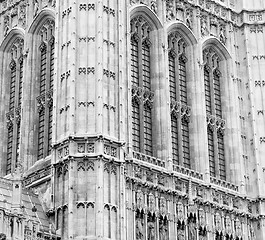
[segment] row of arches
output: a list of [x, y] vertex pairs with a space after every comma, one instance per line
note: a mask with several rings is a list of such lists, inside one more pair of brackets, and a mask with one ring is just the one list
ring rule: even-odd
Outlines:
[[[157, 17], [148, 7], [139, 5], [131, 9], [131, 23], [130, 27], [131, 37], [131, 53], [130, 82], [132, 91], [131, 110], [131, 132], [132, 138], [131, 142], [133, 151], [156, 157], [160, 157], [156, 147], [163, 139], [157, 140], [158, 131], [161, 131], [161, 120], [157, 120], [159, 113], [162, 120], [164, 113], [158, 111], [166, 108], [166, 103], [162, 106], [160, 93], [162, 94], [161, 86], [165, 88], [167, 92], [164, 99], [170, 103], [169, 117], [170, 121], [171, 155], [173, 165], [181, 165], [187, 168], [195, 169], [196, 163], [191, 161], [193, 155], [190, 145], [190, 139], [194, 137], [191, 130], [195, 121], [191, 117], [195, 102], [191, 99], [194, 95], [196, 84], [204, 85], [204, 89], [201, 89], [204, 94], [199, 100], [203, 105], [205, 120], [204, 125], [207, 130], [206, 138], [209, 166], [209, 172], [211, 176], [226, 180], [225, 146], [224, 139], [225, 120], [227, 113], [223, 114], [222, 108], [229, 108], [225, 105], [227, 96], [229, 72], [229, 62], [231, 57], [225, 46], [215, 37], [209, 37], [198, 41], [192, 31], [181, 22], [176, 22], [163, 26]], [[199, 83], [201, 77], [203, 84]], [[167, 67], [163, 67], [166, 61]], [[200, 76], [195, 76], [196, 72]]]
[[[25, 152], [30, 154], [29, 165], [33, 165], [36, 160], [45, 158], [50, 155], [51, 151], [52, 130], [53, 108], [53, 89], [55, 61], [55, 43], [54, 39], [55, 33], [54, 11], [49, 9], [43, 9], [35, 18], [28, 31], [26, 32], [22, 29], [16, 27], [10, 30], [0, 46], [1, 62], [0, 61], [1, 73], [3, 76], [1, 84], [1, 103], [2, 101], [1, 112], [3, 113], [1, 121], [4, 122], [8, 121], [7, 125], [1, 129], [1, 135], [5, 136], [2, 143], [1, 154], [6, 160], [1, 162], [2, 175], [10, 174], [16, 167], [22, 156], [21, 147], [25, 142], [25, 137], [23, 137], [23, 144], [21, 141], [21, 136], [30, 137], [26, 140], [37, 144], [30, 144], [30, 149], [26, 149]], [[21, 124], [22, 113], [24, 119], [29, 120], [29, 125]]]

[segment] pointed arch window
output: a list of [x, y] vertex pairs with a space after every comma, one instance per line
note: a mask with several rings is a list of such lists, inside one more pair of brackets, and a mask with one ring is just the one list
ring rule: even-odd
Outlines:
[[47, 20], [40, 30], [39, 35], [40, 42], [39, 43], [39, 54], [40, 58], [39, 63], [40, 68], [39, 77], [39, 94], [37, 98], [37, 103], [39, 116], [38, 121], [38, 143], [37, 156], [39, 160], [51, 154], [52, 129], [53, 107], [53, 92], [54, 70], [54, 20]]
[[18, 37], [12, 45], [10, 50], [11, 60], [9, 66], [10, 70], [8, 87], [9, 86], [8, 108], [8, 112], [6, 113], [7, 121], [7, 143], [6, 170], [6, 174], [9, 174], [16, 166], [19, 156], [20, 141], [21, 121], [21, 115], [22, 93], [23, 67], [23, 56], [24, 40]]
[[148, 23], [143, 17], [139, 16], [131, 20], [131, 71], [132, 93], [132, 140], [133, 148], [135, 151], [144, 153], [148, 155], [153, 155], [152, 123], [152, 112], [154, 93], [152, 92], [151, 79], [151, 68], [150, 64], [151, 60], [151, 48], [150, 33], [151, 29]]
[[187, 84], [187, 74], [186, 76], [187, 69], [186, 44], [183, 38], [177, 33], [171, 33], [168, 38], [169, 54], [168, 52], [169, 75], [170, 103], [171, 103], [171, 135], [172, 147], [173, 165], [181, 165], [185, 167], [190, 168], [191, 167], [190, 156], [190, 147], [189, 130], [190, 108], [188, 105]]
[[223, 119], [221, 97], [221, 82], [220, 59], [217, 53], [212, 48], [208, 48], [203, 51], [204, 63], [204, 77], [205, 95], [205, 99], [207, 119], [207, 127], [208, 147], [208, 151], [210, 174], [212, 177], [216, 177], [224, 180], [226, 179], [225, 158], [224, 134], [225, 122]]

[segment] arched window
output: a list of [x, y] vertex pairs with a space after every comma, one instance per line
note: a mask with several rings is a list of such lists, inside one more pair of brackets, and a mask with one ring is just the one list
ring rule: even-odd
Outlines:
[[226, 178], [224, 147], [224, 138], [223, 138], [225, 122], [223, 119], [222, 111], [221, 96], [221, 73], [219, 64], [220, 60], [218, 55], [213, 48], [208, 48], [203, 51], [204, 63], [204, 79], [205, 93], [206, 109], [208, 128], [207, 127], [208, 145], [208, 152], [209, 160], [210, 174], [212, 177], [216, 177], [225, 180]]
[[37, 102], [39, 115], [38, 126], [38, 159], [41, 159], [47, 156], [51, 153], [52, 127], [53, 109], [53, 91], [54, 69], [54, 20], [47, 20], [42, 27], [39, 32], [39, 62], [40, 66], [39, 79], [39, 94], [37, 98]]
[[171, 33], [168, 38], [169, 54], [168, 52], [169, 75], [170, 103], [171, 103], [171, 129], [172, 147], [173, 165], [181, 165], [185, 167], [190, 168], [191, 167], [190, 158], [190, 148], [189, 131], [189, 127], [190, 107], [188, 106], [187, 87], [186, 66], [187, 62], [186, 51], [186, 44], [184, 40], [179, 33]]
[[149, 25], [143, 17], [139, 16], [131, 20], [131, 70], [132, 92], [132, 138], [133, 148], [135, 151], [144, 153], [148, 155], [153, 155], [152, 130], [152, 106], [154, 94], [153, 95], [151, 84], [151, 69], [150, 65], [151, 59], [151, 46], [150, 35], [151, 29]]
[[6, 76], [8, 76], [7, 83], [9, 91], [8, 104], [8, 112], [6, 113], [7, 121], [7, 146], [6, 169], [6, 174], [9, 174], [16, 165], [18, 159], [20, 143], [21, 115], [22, 86], [23, 72], [23, 56], [24, 40], [18, 37], [14, 42], [11, 47], [9, 51], [10, 51], [11, 58], [9, 63], [10, 73]]

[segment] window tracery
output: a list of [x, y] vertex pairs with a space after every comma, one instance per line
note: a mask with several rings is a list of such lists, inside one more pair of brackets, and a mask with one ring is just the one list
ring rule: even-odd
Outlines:
[[151, 68], [150, 64], [151, 60], [151, 43], [150, 36], [151, 28], [147, 22], [142, 16], [138, 16], [131, 21], [131, 71], [132, 93], [132, 136], [133, 148], [135, 151], [142, 152], [148, 155], [153, 155], [152, 130], [152, 111], [154, 94], [151, 87]]
[[189, 130], [190, 108], [188, 104], [186, 66], [187, 61], [186, 52], [186, 44], [184, 40], [180, 34], [176, 32], [169, 35], [168, 40], [169, 52], [168, 56], [169, 72], [169, 86], [170, 92], [171, 114], [171, 129], [172, 147], [173, 165], [181, 165], [185, 167], [190, 168], [191, 167], [190, 158], [190, 149]]
[[14, 42], [11, 47], [10, 51], [11, 59], [9, 66], [10, 70], [9, 81], [9, 91], [8, 108], [8, 112], [6, 113], [7, 121], [7, 148], [6, 169], [6, 174], [11, 173], [13, 166], [15, 167], [17, 163], [19, 155], [20, 140], [21, 118], [22, 89], [23, 71], [23, 56], [24, 40], [18, 37]]
[[47, 156], [51, 153], [52, 129], [53, 107], [53, 91], [54, 69], [54, 20], [47, 20], [42, 27], [39, 32], [40, 41], [39, 50], [40, 57], [39, 90], [39, 94], [37, 98], [37, 103], [39, 115], [38, 126], [38, 160]]
[[204, 78], [205, 94], [207, 121], [208, 148], [209, 163], [210, 171], [210, 176], [220, 178], [224, 181], [226, 178], [225, 161], [224, 136], [225, 122], [223, 118], [221, 99], [221, 78], [220, 63], [220, 59], [218, 55], [215, 50], [211, 48], [206, 48], [203, 53], [204, 61]]

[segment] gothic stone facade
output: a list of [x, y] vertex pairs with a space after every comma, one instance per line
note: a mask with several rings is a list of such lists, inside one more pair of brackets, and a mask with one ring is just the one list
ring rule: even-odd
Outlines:
[[[3, 178], [13, 179], [15, 170], [19, 168], [23, 173], [22, 183], [24, 190], [33, 189], [42, 203], [44, 213], [49, 217], [50, 224], [61, 239], [162, 240], [184, 239], [199, 240], [226, 239], [265, 240], [265, 160], [265, 102], [264, 95], [265, 81], [263, 77], [265, 73], [265, 1], [259, 0], [0, 0], [0, 7], [0, 137], [0, 171]], [[25, 224], [21, 225], [19, 238], [14, 232], [17, 213], [9, 204], [1, 204], [2, 214], [9, 216], [10, 224], [0, 224], [1, 237], [9, 239], [36, 239], [36, 229], [25, 229]], [[45, 239], [49, 236], [39, 234], [38, 239]], [[22, 223], [28, 220], [20, 214]]]

